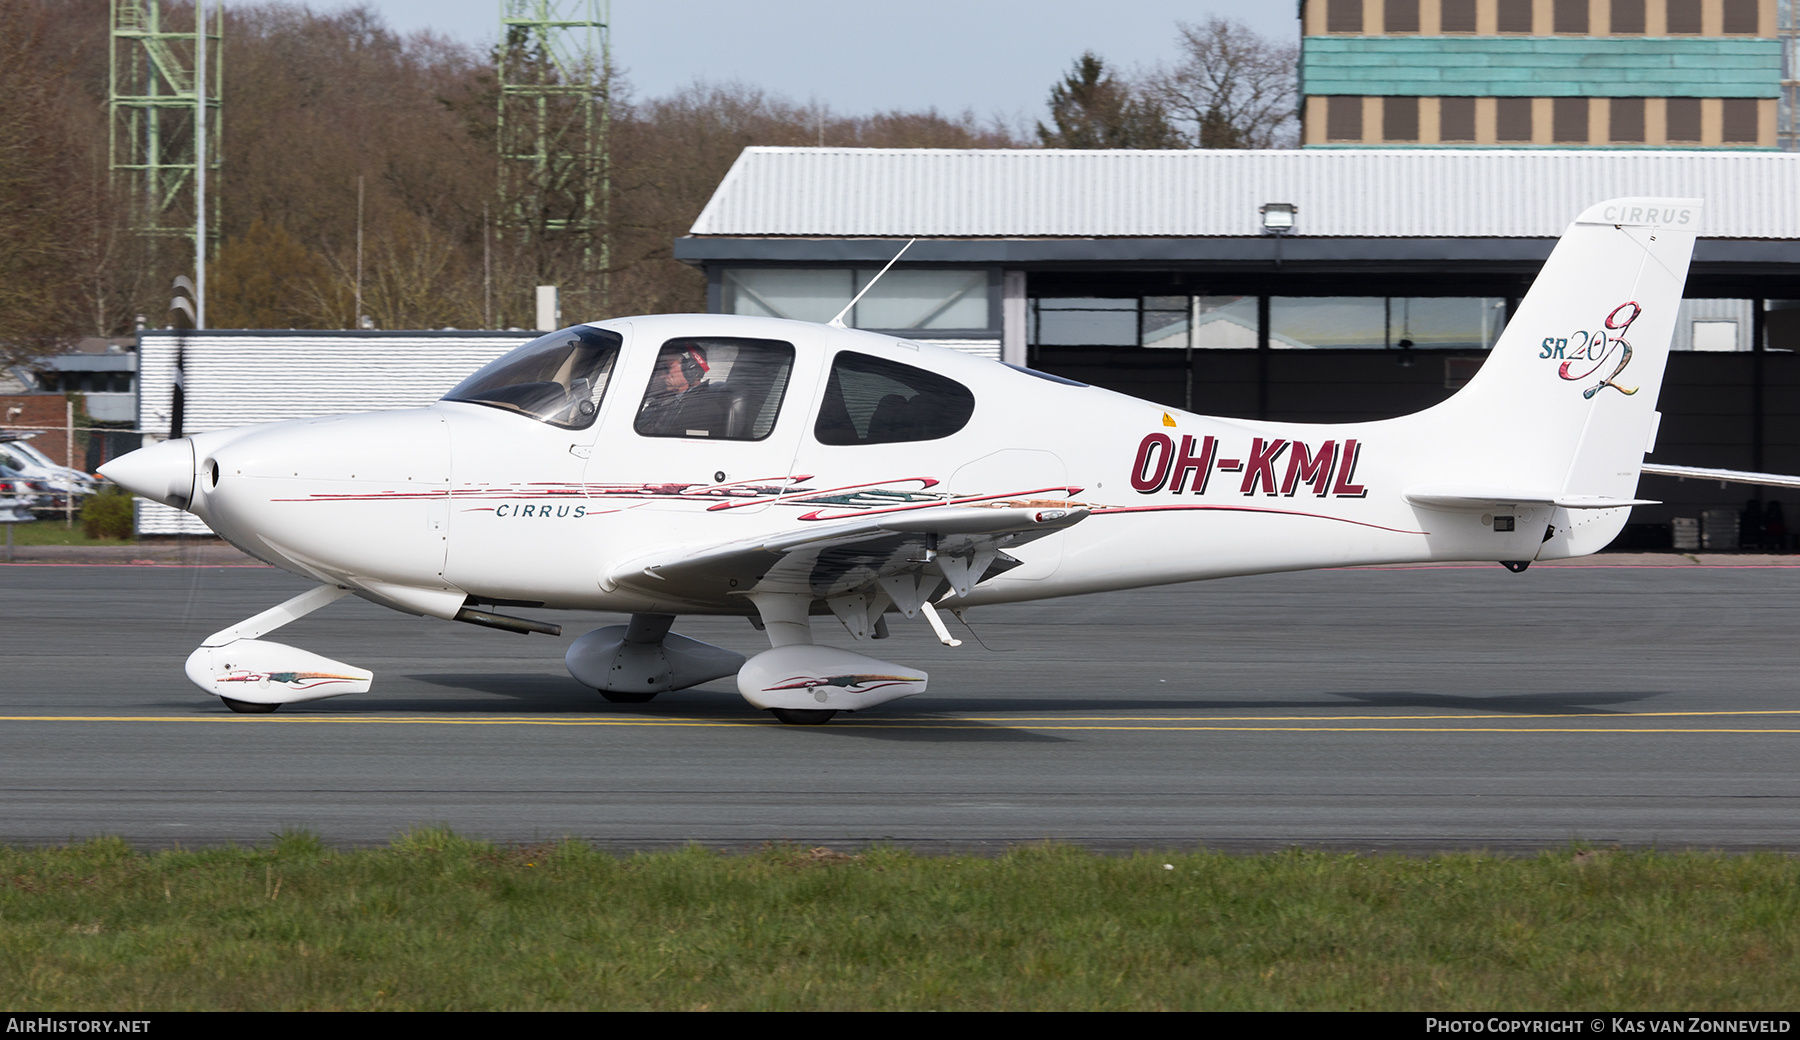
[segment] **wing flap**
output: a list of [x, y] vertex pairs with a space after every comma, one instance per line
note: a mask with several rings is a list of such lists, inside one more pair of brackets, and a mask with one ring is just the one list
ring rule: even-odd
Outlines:
[[959, 592], [1018, 563], [1002, 551], [1006, 546], [1023, 544], [1071, 526], [1090, 515], [1085, 507], [931, 506], [841, 521], [821, 521], [771, 535], [704, 546], [677, 547], [619, 562], [602, 577], [601, 586], [609, 591], [621, 586], [661, 596], [706, 602], [734, 594], [777, 592], [827, 598], [877, 584], [880, 579], [904, 573], [927, 571], [950, 580]]

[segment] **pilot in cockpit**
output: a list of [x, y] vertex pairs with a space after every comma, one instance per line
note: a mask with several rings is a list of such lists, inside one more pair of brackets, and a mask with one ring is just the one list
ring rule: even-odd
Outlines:
[[704, 345], [690, 343], [667, 343], [658, 358], [652, 379], [641, 406], [636, 426], [640, 432], [652, 435], [692, 435], [683, 420], [703, 393], [701, 388], [710, 369]]

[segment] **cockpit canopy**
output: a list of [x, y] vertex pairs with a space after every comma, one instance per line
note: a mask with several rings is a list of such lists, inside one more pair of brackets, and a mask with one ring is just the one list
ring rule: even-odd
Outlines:
[[[781, 414], [798, 357], [795, 343], [780, 339], [714, 335], [668, 338], [658, 343], [652, 371], [631, 423], [640, 437], [760, 442], [771, 435]], [[811, 432], [819, 445], [854, 446], [930, 441], [949, 437], [965, 429], [975, 411], [975, 398], [968, 387], [931, 370], [854, 350], [839, 350], [833, 355]], [[617, 332], [583, 325], [548, 333], [491, 362], [441, 398], [505, 409], [572, 431], [592, 427], [618, 364], [624, 338]], [[809, 401], [798, 404], [801, 417], [812, 411]]]
[[620, 352], [622, 338], [618, 333], [582, 325], [549, 333], [506, 354], [476, 372], [444, 396], [443, 400], [479, 404], [515, 411], [566, 429], [586, 429], [595, 421], [602, 398]]

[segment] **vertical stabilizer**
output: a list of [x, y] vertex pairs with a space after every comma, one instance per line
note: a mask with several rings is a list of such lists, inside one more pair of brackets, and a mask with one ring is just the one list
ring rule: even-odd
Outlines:
[[[1626, 198], [1599, 203], [1582, 213], [1564, 234], [1478, 374], [1464, 390], [1428, 414], [1441, 423], [1436, 432], [1470, 448], [1464, 460], [1506, 486], [1540, 492], [1559, 500], [1630, 500], [1656, 420], [1656, 405], [1702, 210], [1700, 199]], [[1558, 508], [1539, 559], [1584, 554], [1606, 545], [1624, 524], [1629, 508]]]

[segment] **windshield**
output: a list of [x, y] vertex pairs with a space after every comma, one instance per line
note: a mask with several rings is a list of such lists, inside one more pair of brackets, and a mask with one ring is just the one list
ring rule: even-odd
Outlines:
[[618, 333], [585, 326], [576, 326], [547, 334], [502, 356], [451, 390], [442, 400], [485, 405], [518, 412], [557, 426], [570, 429], [585, 429], [594, 423], [623, 339]]

